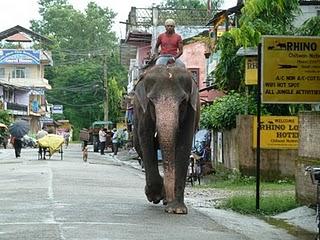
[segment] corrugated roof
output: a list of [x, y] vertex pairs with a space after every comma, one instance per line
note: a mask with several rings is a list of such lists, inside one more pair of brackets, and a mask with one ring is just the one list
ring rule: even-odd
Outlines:
[[216, 26], [220, 24], [226, 17], [226, 16], [230, 15], [234, 13], [239, 13], [241, 9], [244, 5], [242, 4], [240, 4], [225, 10], [223, 10], [215, 14], [209, 21], [206, 25], [207, 26], [212, 25]]
[[147, 32], [135, 31], [131, 31], [133, 32], [129, 32], [127, 36], [126, 41], [127, 44], [138, 45], [149, 45], [151, 42], [152, 38], [152, 34]]

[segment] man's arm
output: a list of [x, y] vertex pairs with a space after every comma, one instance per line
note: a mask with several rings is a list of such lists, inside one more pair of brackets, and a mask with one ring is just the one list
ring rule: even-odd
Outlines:
[[156, 43], [156, 44], [154, 48], [154, 55], [156, 58], [159, 54], [159, 53], [158, 50], [159, 52], [159, 47], [161, 43], [159, 36]]
[[181, 38], [180, 41], [178, 43], [178, 51], [176, 56], [175, 57], [176, 59], [180, 57], [183, 53], [183, 43]]

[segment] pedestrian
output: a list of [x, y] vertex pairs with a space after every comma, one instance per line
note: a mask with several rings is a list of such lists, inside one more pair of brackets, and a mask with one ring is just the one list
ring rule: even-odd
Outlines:
[[70, 134], [69, 129], [67, 129], [63, 136], [64, 137], [64, 141], [66, 146], [65, 146], [67, 149], [69, 142], [70, 138]]
[[88, 146], [87, 141], [84, 141], [82, 150], [83, 154], [83, 161], [86, 162], [87, 162], [88, 156]]
[[[37, 132], [36, 136], [36, 140], [38, 140], [46, 136], [47, 134], [48, 136], [48, 132], [45, 129], [45, 127], [41, 127], [43, 128]], [[40, 159], [46, 159], [46, 149], [45, 147], [41, 147], [41, 146], [38, 142], [39, 149], [38, 153], [39, 152]]]
[[118, 137], [119, 133], [115, 127], [113, 130], [112, 140], [113, 152], [114, 157], [116, 154], [117, 156], [118, 148], [118, 142], [119, 144]]
[[11, 135], [11, 139], [10, 141], [12, 144], [14, 148], [15, 152], [15, 156], [16, 158], [21, 157], [22, 142], [21, 138], [16, 137], [12, 136]]
[[102, 155], [106, 154], [104, 152], [106, 144], [106, 133], [103, 127], [99, 130], [99, 138], [100, 154]]
[[[156, 60], [156, 65], [161, 64], [166, 65], [171, 62], [169, 61], [175, 62], [178, 66], [185, 67], [184, 63], [179, 59], [178, 59], [183, 53], [183, 44], [181, 35], [175, 33], [175, 21], [172, 19], [167, 19], [165, 22], [165, 27], [166, 31], [158, 36], [156, 44], [154, 50], [154, 57], [158, 57], [157, 62]], [[160, 51], [160, 56], [159, 53], [159, 47], [161, 48]]]
[[126, 128], [123, 130], [123, 135], [124, 149], [128, 149], [128, 146], [129, 134]]

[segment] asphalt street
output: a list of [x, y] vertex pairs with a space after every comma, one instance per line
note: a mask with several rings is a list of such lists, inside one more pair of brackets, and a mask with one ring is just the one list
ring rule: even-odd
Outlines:
[[196, 207], [190, 203], [196, 199], [186, 199], [190, 214], [184, 215], [172, 215], [164, 212], [164, 208], [161, 204], [155, 205], [148, 202], [144, 194], [144, 174], [135, 160], [131, 160], [122, 156], [114, 157], [110, 154], [102, 155], [93, 152], [89, 148], [89, 156], [87, 164], [83, 162], [80, 144], [71, 144], [68, 149], [64, 149], [63, 160], [60, 159], [60, 155], [56, 153], [48, 160], [37, 160], [37, 149], [22, 149], [21, 158], [14, 158], [13, 149], [0, 149], [0, 239], [4, 240], [67, 239], [95, 240], [102, 239], [192, 239], [225, 239], [255, 239], [268, 240], [279, 239], [283, 240], [304, 239], [312, 239], [310, 233], [302, 231], [295, 233], [279, 226], [251, 216], [244, 216], [233, 212], [209, 208]]

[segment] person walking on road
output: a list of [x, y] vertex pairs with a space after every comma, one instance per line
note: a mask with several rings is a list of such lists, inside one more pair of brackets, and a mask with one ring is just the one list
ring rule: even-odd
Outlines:
[[16, 158], [21, 157], [22, 142], [21, 138], [11, 136], [11, 140], [10, 141], [12, 144], [14, 148], [15, 152], [15, 156]]
[[106, 144], [106, 133], [102, 127], [99, 131], [99, 135], [100, 149], [100, 154], [102, 155], [106, 154], [104, 152]]
[[113, 129], [112, 143], [113, 149], [113, 154], [114, 156], [117, 155], [118, 149], [118, 139], [119, 131], [118, 133], [117, 129]]
[[70, 134], [69, 129], [67, 129], [63, 136], [64, 137], [65, 147], [67, 148], [68, 147], [70, 138]]

